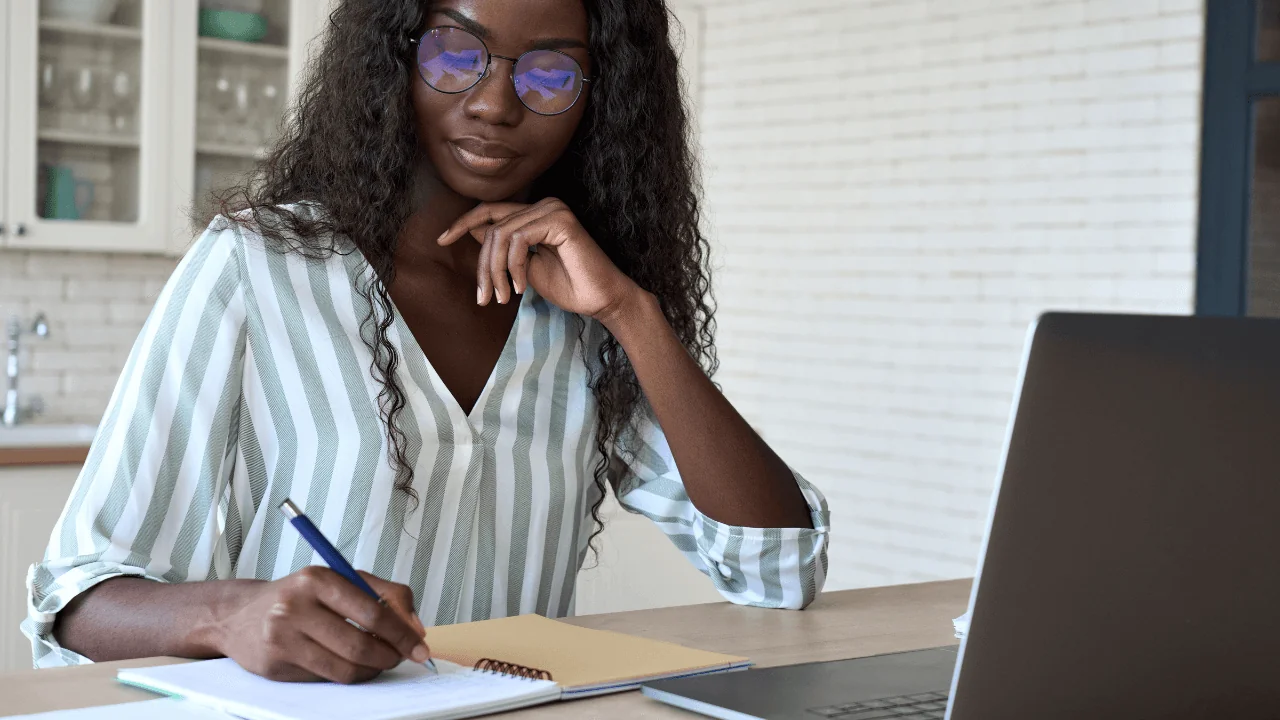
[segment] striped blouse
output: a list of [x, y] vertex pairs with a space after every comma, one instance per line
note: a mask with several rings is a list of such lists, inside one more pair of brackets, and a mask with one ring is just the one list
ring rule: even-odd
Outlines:
[[[268, 248], [260, 237], [216, 221], [190, 249], [158, 298], [120, 377], [84, 467], [52, 536], [44, 558], [28, 572], [28, 616], [23, 623], [37, 667], [85, 663], [88, 659], [59, 645], [52, 633], [55, 617], [77, 594], [111, 577], [138, 576], [169, 583], [230, 578], [276, 579], [319, 560], [275, 508], [286, 497], [291, 497], [358, 568], [411, 587], [425, 625], [444, 624], [527, 613], [561, 616], [571, 613], [576, 577], [588, 550], [594, 487], [596, 407], [587, 380], [601, 326], [564, 312], [530, 290], [523, 295], [506, 345], [473, 411], [465, 414], [432, 368], [398, 313], [388, 334], [402, 359], [397, 372], [408, 399], [401, 418], [418, 501], [396, 489], [369, 369], [372, 357], [359, 332], [369, 304], [353, 289], [373, 272], [358, 251], [317, 260]], [[702, 515], [688, 499], [662, 431], [646, 411], [617, 442], [609, 462], [622, 507], [650, 517], [729, 600], [742, 604], [801, 609], [822, 589], [826, 566], [828, 512], [822, 494], [798, 476], [815, 529], [759, 529], [729, 526]]]

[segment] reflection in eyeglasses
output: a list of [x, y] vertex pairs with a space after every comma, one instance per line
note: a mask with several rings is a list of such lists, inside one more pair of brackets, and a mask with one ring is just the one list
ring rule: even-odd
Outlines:
[[556, 97], [558, 93], [573, 90], [577, 74], [572, 71], [538, 68], [533, 68], [517, 75], [514, 79], [517, 92], [521, 97], [530, 92], [537, 92], [544, 99], [551, 99]]
[[419, 64], [428, 75], [427, 80], [433, 85], [441, 81], [446, 74], [460, 81], [471, 81], [483, 68], [482, 58], [483, 52], [479, 50], [469, 50], [452, 51], [440, 49], [439, 54], [427, 61]]

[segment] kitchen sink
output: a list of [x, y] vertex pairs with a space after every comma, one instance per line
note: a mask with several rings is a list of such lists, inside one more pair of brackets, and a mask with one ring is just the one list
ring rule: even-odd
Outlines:
[[98, 427], [91, 425], [72, 425], [30, 424], [11, 427], [0, 426], [0, 448], [82, 446], [88, 446], [93, 439]]

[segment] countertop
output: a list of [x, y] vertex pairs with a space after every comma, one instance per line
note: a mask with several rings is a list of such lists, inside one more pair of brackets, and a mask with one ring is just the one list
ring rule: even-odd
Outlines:
[[82, 464], [87, 457], [90, 446], [98, 427], [87, 424], [44, 424], [34, 423], [0, 427], [0, 467], [15, 466]]
[[0, 447], [0, 468], [19, 466], [46, 465], [81, 464], [86, 460], [89, 450], [89, 445], [81, 446], [21, 447]]

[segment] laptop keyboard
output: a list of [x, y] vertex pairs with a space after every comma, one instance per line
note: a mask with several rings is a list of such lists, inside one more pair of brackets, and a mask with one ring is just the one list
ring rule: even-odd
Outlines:
[[818, 717], [845, 720], [879, 720], [884, 719], [907, 720], [940, 720], [945, 717], [948, 694], [941, 692], [932, 692], [912, 695], [846, 703], [808, 709], [808, 712]]

